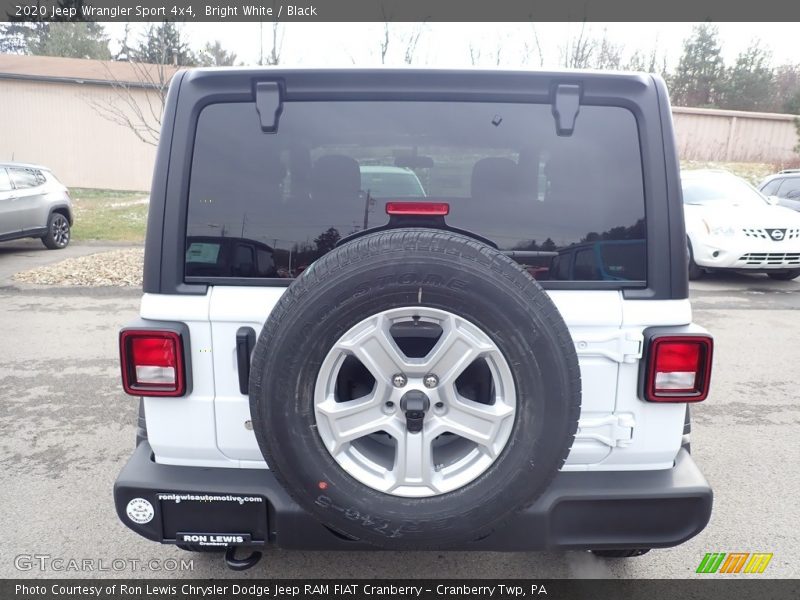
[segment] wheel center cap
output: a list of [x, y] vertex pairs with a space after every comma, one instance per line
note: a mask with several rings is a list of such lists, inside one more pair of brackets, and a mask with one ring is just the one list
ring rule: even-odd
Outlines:
[[406, 425], [408, 433], [417, 433], [421, 431], [423, 427], [425, 413], [430, 409], [430, 401], [427, 395], [423, 392], [419, 390], [410, 390], [403, 395], [400, 401], [400, 407], [406, 417]]

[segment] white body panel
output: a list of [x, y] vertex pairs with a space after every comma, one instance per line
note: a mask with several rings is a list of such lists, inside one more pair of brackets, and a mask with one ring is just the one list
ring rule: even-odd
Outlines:
[[[575, 441], [563, 471], [671, 469], [682, 440], [685, 405], [647, 403], [638, 398], [637, 387], [644, 329], [651, 326], [688, 325], [691, 321], [690, 301], [625, 301], [620, 291], [553, 291], [549, 293], [569, 327], [578, 353], [583, 388], [582, 411]], [[192, 394], [182, 398], [146, 398], [145, 405], [149, 440], [158, 463], [166, 464], [242, 468], [266, 468], [251, 427], [248, 397], [239, 392], [235, 347], [236, 331], [246, 325], [258, 332], [285, 289], [281, 287], [211, 287], [205, 296], [144, 295], [140, 312], [144, 319], [182, 321], [190, 328]]]

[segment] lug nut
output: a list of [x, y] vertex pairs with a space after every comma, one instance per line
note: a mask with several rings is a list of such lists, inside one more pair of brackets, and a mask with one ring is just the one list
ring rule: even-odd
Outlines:
[[394, 402], [392, 401], [387, 401], [385, 404], [386, 408], [392, 409], [393, 407], [394, 409]]
[[438, 402], [434, 405], [436, 409], [440, 409], [444, 408], [444, 403], [442, 402]]
[[392, 378], [392, 382], [394, 386], [399, 388], [404, 387], [407, 383], [407, 377], [401, 373], [397, 373]]
[[423, 382], [426, 388], [434, 388], [438, 385], [439, 381], [437, 376], [433, 374], [429, 374], [424, 377]]

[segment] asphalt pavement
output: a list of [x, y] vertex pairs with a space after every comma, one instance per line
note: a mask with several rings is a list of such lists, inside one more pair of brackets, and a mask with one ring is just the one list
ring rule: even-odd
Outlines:
[[[133, 449], [137, 401], [119, 390], [116, 330], [138, 313], [139, 290], [114, 288], [55, 289], [13, 286], [8, 279], [8, 270], [53, 260], [51, 252], [26, 247], [21, 254], [0, 251], [0, 396], [4, 406], [0, 416], [0, 577], [69, 577], [98, 575], [112, 577], [366, 577], [542, 578], [583, 577], [663, 578], [692, 576], [705, 552], [770, 552], [775, 555], [762, 577], [798, 577], [800, 573], [800, 503], [800, 412], [797, 382], [800, 329], [800, 282], [774, 282], [762, 276], [714, 276], [691, 286], [696, 322], [710, 329], [717, 339], [712, 396], [693, 410], [692, 451], [715, 491], [715, 506], [710, 524], [699, 536], [676, 548], [656, 551], [637, 559], [606, 561], [585, 553], [348, 552], [344, 553], [269, 551], [255, 568], [238, 574], [228, 570], [219, 555], [190, 554], [137, 537], [117, 520], [112, 499], [112, 482]], [[169, 558], [192, 560], [191, 569], [174, 572]], [[80, 570], [90, 564], [95, 572]]]

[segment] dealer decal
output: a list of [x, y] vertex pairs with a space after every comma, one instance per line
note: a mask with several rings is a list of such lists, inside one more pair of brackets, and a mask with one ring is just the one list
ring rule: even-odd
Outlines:
[[265, 500], [259, 496], [244, 496], [225, 494], [196, 494], [174, 493], [158, 493], [158, 501], [173, 501], [177, 504], [183, 501], [216, 502], [236, 502], [242, 505], [246, 503], [261, 503]]
[[143, 498], [135, 498], [130, 500], [126, 508], [126, 514], [131, 521], [138, 524], [145, 524], [150, 522], [154, 516], [154, 509], [151, 503], [147, 500]]
[[225, 546], [233, 544], [245, 544], [251, 541], [251, 534], [217, 533], [182, 533], [180, 532], [176, 534], [176, 542], [183, 543], [196, 544], [202, 546]]

